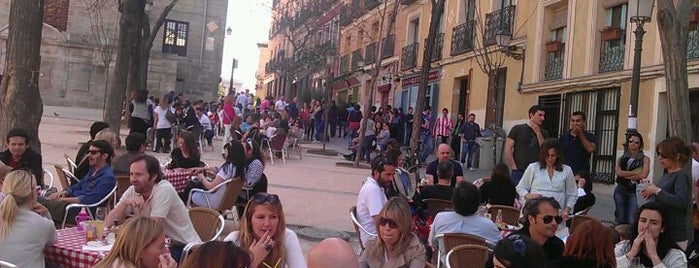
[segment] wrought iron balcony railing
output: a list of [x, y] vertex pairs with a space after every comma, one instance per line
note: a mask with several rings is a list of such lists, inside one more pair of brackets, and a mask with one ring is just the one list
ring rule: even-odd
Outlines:
[[544, 76], [544, 80], [548, 81], [551, 80], [557, 80], [562, 78], [563, 62], [563, 58], [564, 57], [561, 56], [557, 57], [549, 57], [549, 58], [546, 63], [545, 73]]
[[375, 52], [377, 44], [378, 43], [374, 42], [369, 44], [365, 47], [365, 54], [364, 52], [365, 58], [364, 56], [365, 64], [371, 64], [375, 62]]
[[364, 66], [360, 66], [360, 62], [364, 61], [362, 54], [362, 50], [360, 49], [358, 49], [352, 52], [351, 70], [353, 70]]
[[451, 50], [450, 55], [454, 56], [460, 54], [473, 50], [474, 26], [474, 21], [472, 20], [456, 26], [452, 29]]
[[514, 20], [516, 13], [516, 6], [514, 5], [504, 7], [499, 10], [486, 14], [485, 25], [485, 30], [483, 38], [483, 43], [487, 46], [495, 44], [496, 42], [495, 36], [499, 33], [506, 33], [513, 34]]
[[688, 33], [687, 57], [688, 60], [694, 60], [699, 59], [699, 29], [694, 29]]
[[[433, 51], [431, 57], [431, 62], [437, 61], [442, 59], [443, 43], [444, 37], [444, 33], [437, 33], [437, 34], [433, 48]], [[425, 39], [425, 44], [427, 43], [427, 39]]]
[[382, 39], [383, 45], [381, 55], [382, 59], [391, 58], [394, 54], [395, 39], [395, 35], [390, 35]]
[[350, 63], [350, 55], [348, 54], [344, 55], [340, 58], [339, 68], [339, 72], [340, 74], [344, 74], [348, 72], [349, 71]]
[[611, 46], [609, 42], [604, 42], [602, 50], [600, 54], [599, 69], [600, 73], [616, 71], [622, 70], [624, 65], [625, 46], [623, 43], [615, 46]]
[[417, 56], [419, 47], [419, 43], [414, 43], [402, 48], [402, 52], [401, 59], [401, 70], [408, 70], [416, 67], [417, 63]]

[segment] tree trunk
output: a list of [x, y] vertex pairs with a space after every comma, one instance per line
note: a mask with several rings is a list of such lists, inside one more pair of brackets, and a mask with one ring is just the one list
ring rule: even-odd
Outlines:
[[132, 54], [131, 46], [134, 41], [133, 37], [137, 36], [137, 17], [139, 4], [140, 0], [124, 0], [119, 9], [122, 14], [120, 18], [119, 43], [117, 49], [117, 54], [111, 87], [108, 93], [108, 100], [106, 104], [106, 113], [103, 120], [111, 126], [109, 127], [117, 133], [120, 131], [120, 126], [121, 112], [125, 106], [123, 104], [126, 97], [127, 82], [129, 78], [129, 73]]
[[0, 142], [0, 147], [6, 147], [5, 135], [11, 128], [21, 128], [28, 132], [30, 140], [29, 144], [34, 151], [41, 152], [41, 145], [38, 134], [39, 126], [43, 112], [43, 105], [38, 85], [41, 63], [40, 49], [41, 45], [43, 9], [44, 0], [16, 0], [11, 2], [10, 7], [9, 25], [7, 45], [7, 56], [5, 64], [5, 72], [0, 83], [0, 136], [3, 137]]
[[[374, 90], [376, 86], [377, 79], [380, 73], [380, 70], [383, 59], [384, 42], [381, 34], [383, 31], [383, 27], [385, 20], [381, 19], [379, 31], [379, 40], [374, 53], [375, 57], [374, 72], [372, 75], [371, 85], [369, 90], [369, 94], [362, 92], [364, 96], [368, 96], [368, 98], [365, 97], [361, 107], [365, 107], [362, 113], [363, 117], [360, 126], [358, 144], [359, 144], [357, 152], [355, 156], [354, 164], [355, 168], [359, 166], [359, 159], [361, 155], [361, 151], [363, 147], [364, 137], [368, 121], [367, 119], [371, 117], [371, 108], [374, 97]], [[396, 18], [400, 5], [400, 1], [396, 0], [393, 7], [388, 21], [389, 25], [386, 31], [386, 37], [390, 36], [395, 24]], [[384, 4], [384, 12], [387, 7], [387, 0]]]
[[[668, 104], [668, 126], [670, 136], [676, 136], [691, 144], [692, 131], [689, 110], [689, 99], [687, 65], [688, 19], [692, 1], [688, 0], [677, 1], [669, 0], [658, 0], [657, 22], [661, 44], [664, 69]], [[687, 199], [687, 226], [689, 245], [693, 241], [692, 209], [693, 201], [690, 195]], [[685, 174], [691, 174], [691, 165], [685, 165]], [[687, 189], [693, 189], [693, 183], [689, 179]]]
[[[420, 136], [420, 128], [423, 123], [422, 116], [422, 112], [425, 106], [424, 102], [428, 83], [428, 75], [431, 68], [433, 50], [435, 44], [437, 33], [442, 15], [444, 11], [445, 0], [431, 0], [430, 2], [432, 7], [428, 35], [425, 41], [421, 71], [420, 82], [414, 111], [415, 115], [410, 145], [413, 152], [417, 152], [419, 138]], [[431, 107], [433, 111], [438, 111], [438, 107]]]

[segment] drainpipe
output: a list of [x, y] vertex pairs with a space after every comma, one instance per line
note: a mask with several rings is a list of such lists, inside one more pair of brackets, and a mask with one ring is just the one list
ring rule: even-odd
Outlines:
[[206, 23], [206, 22], [208, 10], [208, 0], [204, 0], [204, 10], [202, 18], [202, 32], [200, 52], [199, 63], [199, 69], [202, 69], [203, 61], [204, 48], [205, 44]]

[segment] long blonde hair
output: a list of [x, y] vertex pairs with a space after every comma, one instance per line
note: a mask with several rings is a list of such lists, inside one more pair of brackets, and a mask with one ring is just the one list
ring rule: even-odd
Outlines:
[[24, 170], [16, 170], [8, 173], [5, 177], [2, 189], [2, 193], [6, 194], [0, 205], [0, 242], [9, 234], [16, 216], [19, 206], [23, 205], [29, 202], [33, 202], [35, 198], [34, 193], [34, 189], [36, 186], [36, 180], [31, 172]]
[[[393, 197], [387, 201], [378, 215], [378, 218], [385, 218], [393, 220], [398, 225], [398, 229], [400, 233], [400, 237], [395, 246], [393, 252], [387, 252], [387, 255], [392, 256], [404, 252], [408, 247], [414, 235], [412, 232], [412, 224], [410, 208], [406, 200], [402, 197]], [[385, 243], [381, 237], [379, 221], [375, 222], [377, 237], [373, 248], [367, 248], [367, 253], [376, 257], [384, 257]]]
[[[264, 261], [264, 262], [273, 267], [278, 262], [276, 261], [281, 260], [279, 267], [284, 267], [285, 263], [285, 254], [286, 256], [284, 238], [286, 229], [285, 222], [285, 218], [281, 202], [277, 196], [277, 201], [273, 203], [269, 201], [269, 194], [265, 193], [258, 193], [249, 200], [245, 209], [243, 218], [240, 224], [240, 230], [238, 236], [238, 245], [244, 249], [248, 249], [255, 239], [251, 224], [253, 213], [256, 207], [265, 206], [278, 214], [279, 220], [275, 236], [271, 238], [276, 242]], [[253, 201], [256, 199], [254, 197], [259, 195], [264, 196], [265, 201], [259, 204]]]
[[[93, 140], [102, 140], [106, 141], [115, 148], [113, 149], [116, 150], [120, 147], [122, 143], [119, 135], [115, 132], [107, 128], [103, 130], [98, 132]], [[112, 158], [116, 157], [112, 154]], [[117, 144], [120, 146], [115, 146]]]
[[137, 216], [126, 220], [124, 224], [119, 228], [119, 233], [110, 253], [94, 267], [97, 268], [110, 268], [116, 262], [137, 267], [143, 267], [141, 261], [141, 256], [144, 249], [157, 238], [164, 233], [164, 229], [158, 221], [147, 217]]

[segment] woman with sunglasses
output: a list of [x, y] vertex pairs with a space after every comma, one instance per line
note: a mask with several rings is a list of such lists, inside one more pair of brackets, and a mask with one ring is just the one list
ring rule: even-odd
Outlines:
[[528, 200], [539, 197], [553, 197], [563, 209], [562, 214], [563, 219], [566, 220], [572, 214], [577, 197], [577, 187], [572, 170], [569, 166], [563, 164], [561, 156], [562, 155], [559, 142], [555, 139], [546, 139], [540, 147], [539, 156], [539, 161], [531, 164], [527, 167], [516, 189], [520, 197], [524, 199], [522, 203], [524, 203]]
[[[193, 188], [197, 188], [210, 190], [227, 180], [238, 178], [243, 179], [245, 172], [246, 160], [242, 145], [240, 141], [234, 140], [224, 145], [224, 152], [223, 157], [226, 161], [219, 167], [215, 167], [197, 168], [193, 169], [193, 173], [197, 175], [197, 179], [190, 184], [180, 196], [185, 202], [189, 197], [189, 191]], [[223, 185], [214, 192], [209, 194], [205, 193], [196, 192], [192, 194], [192, 203], [198, 206], [213, 208], [217, 208], [226, 191], [227, 186]], [[213, 179], [205, 175], [209, 173], [217, 174]]]
[[426, 259], [425, 250], [418, 237], [412, 232], [413, 228], [410, 208], [405, 198], [399, 197], [392, 197], [384, 206], [378, 215], [378, 219], [376, 224], [377, 228], [378, 237], [367, 242], [366, 248], [360, 258], [360, 267], [365, 268], [396, 268], [400, 267], [421, 268], [425, 266]]
[[499, 240], [493, 251], [492, 258], [492, 266], [489, 262], [485, 267], [504, 268], [540, 268], [546, 259], [545, 254], [541, 247], [528, 237], [515, 234], [513, 234], [504, 239]]
[[668, 215], [667, 219], [669, 232], [672, 238], [683, 250], [687, 248], [688, 238], [686, 223], [689, 216], [687, 212], [687, 199], [691, 198], [692, 192], [687, 186], [692, 180], [688, 174], [683, 171], [683, 167], [688, 163], [691, 158], [691, 148], [685, 145], [683, 141], [677, 137], [671, 137], [661, 142], [657, 145], [656, 150], [661, 167], [668, 171], [657, 181], [657, 185], [651, 184], [646, 187], [641, 193], [642, 197], [646, 199], [653, 198], [658, 202], [666, 206]]
[[616, 267], [616, 259], [614, 253], [614, 245], [615, 241], [614, 230], [605, 226], [599, 220], [588, 220], [577, 227], [574, 232], [567, 238], [564, 252], [560, 262], [560, 267], [573, 268], [611, 268]]
[[115, 242], [111, 250], [104, 259], [94, 266], [96, 268], [172, 268], [178, 267], [176, 261], [171, 257], [168, 243], [166, 239], [164, 229], [157, 220], [146, 217], [137, 216], [127, 219], [120, 228]]
[[659, 203], [655, 202], [650, 202], [641, 206], [631, 229], [632, 234], [629, 240], [622, 241], [615, 246], [615, 252], [617, 267], [621, 268], [632, 267], [649, 267], [660, 268], [687, 267], [687, 260], [684, 254], [673, 240], [669, 224], [669, 215], [666, 207]]
[[638, 208], [636, 189], [637, 182], [648, 177], [650, 169], [650, 158], [644, 155], [643, 148], [644, 145], [643, 138], [639, 133], [630, 133], [626, 143], [628, 150], [620, 157], [615, 166], [616, 182], [616, 186], [614, 190], [615, 214], [615, 218], [616, 224], [631, 224]]
[[253, 196], [248, 203], [245, 210], [244, 215], [241, 219], [239, 231], [234, 231], [223, 240], [226, 241], [231, 241], [240, 247], [247, 249], [251, 253], [252, 261], [249, 268], [280, 268], [284, 267], [293, 268], [305, 268], [307, 265], [298, 239], [295, 233], [286, 227], [285, 218], [283, 208], [279, 198], [276, 194], [258, 193]]
[[2, 192], [4, 197], [0, 203], [0, 259], [11, 262], [19, 267], [41, 267], [45, 266], [43, 251], [45, 246], [53, 245], [56, 240], [56, 231], [52, 221], [43, 217], [32, 211], [37, 204], [36, 199], [38, 194], [36, 181], [30, 171], [22, 170], [8, 172], [2, 185]]

